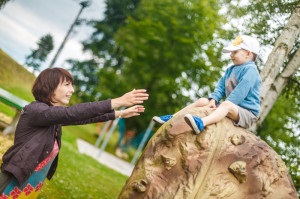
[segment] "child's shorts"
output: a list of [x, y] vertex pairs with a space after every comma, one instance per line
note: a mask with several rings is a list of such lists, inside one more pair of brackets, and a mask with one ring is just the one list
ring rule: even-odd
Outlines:
[[239, 126], [244, 128], [248, 128], [251, 127], [254, 122], [257, 121], [258, 118], [250, 111], [239, 106], [236, 107], [238, 107], [239, 121], [237, 122], [233, 121], [233, 123], [235, 126]]

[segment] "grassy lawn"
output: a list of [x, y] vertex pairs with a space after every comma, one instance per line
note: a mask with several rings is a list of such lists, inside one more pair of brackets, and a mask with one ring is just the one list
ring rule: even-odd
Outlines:
[[[73, 126], [63, 128], [62, 147], [59, 154], [59, 162], [57, 170], [55, 174], [51, 180], [46, 180], [43, 188], [39, 197], [41, 199], [83, 199], [113, 199], [117, 198], [128, 177], [113, 170], [99, 163], [99, 162], [88, 156], [78, 152], [76, 141], [78, 137], [73, 131], [77, 127]], [[13, 136], [0, 136], [0, 158], [9, 146], [13, 144]], [[86, 130], [82, 125], [80, 130]], [[88, 129], [92, 127], [87, 127]]]
[[83, 199], [81, 198], [90, 199], [112, 199], [117, 198], [126, 181], [127, 177], [99, 163], [95, 160], [88, 156], [84, 155], [78, 153], [76, 141], [77, 137], [76, 135], [72, 134], [71, 129], [65, 129], [63, 135], [63, 142], [59, 157], [59, 163], [57, 171], [51, 181], [46, 181], [39, 198], [44, 199], [67, 199], [74, 198]]

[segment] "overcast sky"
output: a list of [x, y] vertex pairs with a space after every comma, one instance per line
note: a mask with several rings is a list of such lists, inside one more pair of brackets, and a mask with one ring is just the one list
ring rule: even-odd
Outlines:
[[[32, 49], [36, 49], [36, 44], [39, 39], [49, 33], [53, 36], [55, 48], [49, 56], [46, 64], [45, 62], [44, 67], [47, 67], [52, 59], [68, 31], [70, 26], [75, 19], [81, 7], [79, 3], [82, 2], [79, 0], [10, 0], [0, 11], [0, 48], [8, 54], [20, 64], [24, 64], [25, 60], [25, 56], [30, 54]], [[88, 55], [83, 55], [81, 51], [82, 45], [79, 43], [91, 34], [91, 29], [83, 25], [75, 28], [56, 62], [54, 66], [63, 66], [63, 61], [69, 58], [83, 59]], [[83, 10], [80, 18], [93, 19], [102, 19], [105, 8], [104, 0], [92, 0], [91, 5]]]

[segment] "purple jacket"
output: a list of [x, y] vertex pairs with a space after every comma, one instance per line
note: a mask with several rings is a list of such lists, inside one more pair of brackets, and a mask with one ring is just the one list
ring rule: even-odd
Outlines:
[[[41, 102], [33, 102], [23, 108], [15, 133], [14, 145], [4, 154], [1, 168], [2, 172], [9, 172], [17, 179], [20, 184], [23, 184], [30, 176], [38, 164], [46, 158], [53, 149], [55, 139], [57, 139], [59, 147], [61, 147], [61, 130], [63, 125], [79, 125], [106, 121], [115, 119], [115, 115], [114, 110], [111, 110], [111, 100], [104, 100], [104, 101], [84, 103], [79, 104], [68, 107], [58, 106], [50, 106]], [[51, 179], [56, 170], [58, 159], [58, 155], [53, 162], [47, 175], [47, 179]]]

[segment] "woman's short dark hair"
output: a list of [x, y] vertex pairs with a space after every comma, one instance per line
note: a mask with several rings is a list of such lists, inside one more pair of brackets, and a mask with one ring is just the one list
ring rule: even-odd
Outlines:
[[37, 101], [43, 102], [51, 106], [52, 98], [54, 92], [58, 85], [65, 80], [70, 81], [73, 85], [73, 78], [71, 74], [66, 70], [62, 68], [48, 68], [41, 72], [36, 79], [32, 88], [32, 93], [34, 97]]

